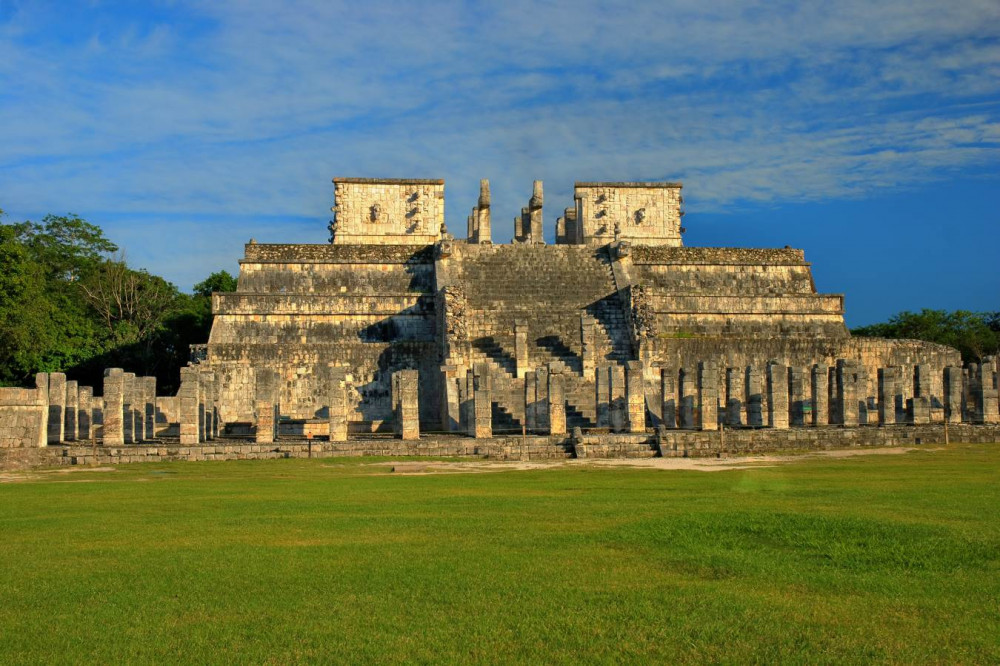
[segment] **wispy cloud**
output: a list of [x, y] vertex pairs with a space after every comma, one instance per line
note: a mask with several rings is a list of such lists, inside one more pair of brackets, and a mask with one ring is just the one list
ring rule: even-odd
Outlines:
[[1000, 5], [991, 1], [781, 2], [568, 2], [442, 3], [240, 2], [89, 3], [78, 5], [0, 2], [0, 205], [17, 216], [72, 210], [114, 224], [130, 215], [146, 231], [187, 219], [213, 224], [211, 235], [189, 234], [183, 244], [164, 237], [161, 251], [147, 260], [182, 283], [204, 267], [206, 254], [192, 255], [199, 243], [223, 244], [232, 234], [245, 241], [240, 220], [279, 241], [293, 231], [272, 221], [316, 219], [313, 241], [324, 241], [333, 175], [441, 176], [448, 180], [449, 224], [460, 229], [480, 177], [492, 178], [499, 219], [511, 218], [527, 198], [532, 178], [546, 179], [549, 217], [569, 203], [573, 179], [685, 179], [691, 211], [720, 211], [751, 202], [803, 201], [862, 196], [876, 188], [911, 187], [957, 171], [973, 173], [995, 170], [1000, 158]]

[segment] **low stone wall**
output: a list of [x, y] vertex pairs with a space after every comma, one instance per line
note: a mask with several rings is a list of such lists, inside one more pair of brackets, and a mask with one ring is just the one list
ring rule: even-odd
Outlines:
[[[943, 425], [914, 426], [809, 428], [707, 431], [689, 430], [661, 430], [657, 433], [593, 433], [575, 437], [559, 436], [505, 437], [482, 439], [453, 436], [424, 437], [414, 441], [386, 438], [351, 439], [345, 442], [293, 440], [259, 444], [243, 440], [222, 440], [208, 444], [180, 445], [174, 441], [120, 446], [50, 446], [46, 448], [0, 450], [0, 469], [7, 470], [41, 466], [118, 464], [144, 462], [351, 457], [365, 456], [382, 457], [468, 457], [498, 460], [563, 460], [574, 457], [584, 458], [710, 457], [720, 455], [831, 449], [835, 448], [940, 445], [946, 441]], [[948, 433], [950, 443], [1000, 443], [1000, 425], [950, 425]]]
[[[758, 453], [788, 450], [804, 450], [863, 447], [907, 446], [945, 443], [945, 427], [939, 424], [927, 425], [872, 426], [862, 427], [793, 428], [786, 430], [762, 429], [725, 429], [721, 431], [699, 431], [661, 430], [655, 435], [662, 456], [712, 456], [722, 453]], [[953, 424], [948, 427], [948, 439], [950, 443], [1000, 443], [1000, 425], [985, 425]]]
[[42, 389], [12, 388], [0, 388], [0, 449], [9, 449], [27, 447], [46, 447], [48, 413], [48, 400]]
[[141, 462], [272, 459], [289, 458], [319, 458], [373, 456], [380, 457], [416, 456], [427, 457], [475, 457], [499, 460], [546, 459], [564, 459], [572, 457], [573, 451], [565, 437], [497, 438], [486, 440], [458, 437], [443, 437], [408, 441], [387, 438], [350, 440], [346, 442], [306, 441], [294, 441], [259, 444], [243, 441], [218, 442], [210, 445], [182, 445], [170, 443], [105, 447], [101, 446], [65, 446], [48, 448], [48, 458], [37, 464], [62, 465], [116, 464]]

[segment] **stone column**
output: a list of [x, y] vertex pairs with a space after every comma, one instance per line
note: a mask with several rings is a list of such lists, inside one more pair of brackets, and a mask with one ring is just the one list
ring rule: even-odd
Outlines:
[[525, 414], [525, 430], [531, 433], [537, 429], [536, 417], [537, 401], [536, 372], [530, 371], [525, 374], [524, 390]]
[[789, 425], [788, 384], [788, 367], [775, 363], [769, 363], [767, 367], [768, 413], [768, 426], [777, 429], [788, 429]]
[[697, 369], [689, 366], [680, 368], [679, 379], [679, 395], [680, 399], [679, 410], [679, 424], [681, 428], [690, 429], [697, 427], [698, 420], [696, 415], [697, 409], [698, 392]]
[[548, 389], [547, 396], [549, 420], [549, 434], [554, 435], [565, 435], [567, 431], [566, 424], [565, 379], [563, 375], [565, 365], [561, 362], [553, 362], [548, 365]]
[[595, 371], [596, 363], [596, 350], [595, 335], [596, 319], [588, 315], [582, 315], [580, 327], [581, 331], [582, 369], [584, 376], [592, 376]]
[[811, 424], [814, 426], [826, 426], [829, 422], [829, 404], [828, 400], [829, 392], [829, 369], [825, 366], [816, 364], [812, 367], [811, 374], [811, 394], [812, 420]]
[[[200, 440], [200, 396], [199, 377], [200, 373], [197, 367], [187, 366], [180, 369], [180, 377], [181, 383], [177, 394], [178, 400], [180, 444], [185, 445], [197, 445]], [[260, 418], [258, 414], [258, 441], [260, 441]], [[260, 370], [258, 370], [258, 396], [260, 389]]]
[[214, 373], [210, 370], [201, 370], [199, 376], [200, 426], [200, 433], [201, 441], [208, 441], [214, 438], [214, 410], [215, 412], [214, 397], [215, 392], [214, 383]]
[[749, 365], [746, 370], [746, 383], [747, 425], [754, 427], [762, 427], [764, 424], [763, 406], [764, 402], [764, 388], [765, 380], [762, 372], [758, 365]]
[[492, 438], [492, 400], [490, 375], [487, 368], [477, 364], [477, 369], [473, 376], [473, 400], [473, 436], [477, 438]]
[[543, 432], [548, 432], [550, 428], [549, 413], [548, 388], [548, 370], [546, 366], [540, 366], [535, 373], [537, 399], [535, 413], [535, 425], [537, 430]]
[[641, 433], [646, 431], [646, 418], [643, 362], [633, 360], [626, 363], [626, 384], [627, 420], [628, 431], [632, 433]]
[[616, 363], [610, 365], [609, 382], [609, 416], [611, 431], [616, 432], [624, 432], [626, 428], [627, 411], [626, 404], [626, 393], [624, 368]]
[[147, 376], [142, 378], [141, 382], [143, 399], [144, 423], [145, 421], [144, 430], [145, 439], [152, 440], [156, 438], [156, 376]]
[[919, 364], [914, 367], [914, 397], [924, 397], [930, 400], [932, 393], [931, 373], [930, 366], [925, 364]]
[[49, 408], [48, 413], [47, 440], [49, 444], [58, 444], [64, 441], [65, 425], [66, 381], [65, 373], [50, 373], [48, 379], [48, 396]]
[[600, 428], [609, 428], [611, 424], [610, 419], [611, 398], [610, 395], [610, 368], [606, 365], [596, 366], [595, 373], [596, 409], [597, 419], [596, 427]]
[[328, 373], [329, 385], [328, 383], [329, 398], [328, 412], [329, 432], [328, 437], [330, 442], [348, 441], [347, 392], [346, 369], [342, 367], [330, 367]]
[[880, 424], [885, 425], [892, 425], [896, 424], [896, 399], [895, 395], [896, 377], [896, 368], [892, 367], [887, 367], [878, 369], [878, 388], [879, 416]]
[[926, 424], [930, 424], [930, 402], [926, 397], [920, 396], [915, 396], [907, 401], [910, 422], [916, 425]]
[[534, 243], [544, 243], [543, 226], [543, 186], [542, 181], [537, 180], [533, 182], [533, 193], [529, 202], [528, 211], [530, 222], [530, 229], [529, 231], [530, 241]]
[[131, 445], [137, 441], [136, 437], [135, 374], [127, 372], [123, 374], [123, 430], [124, 442]]
[[92, 435], [93, 413], [92, 409], [93, 395], [93, 391], [92, 387], [86, 386], [79, 387], [78, 399], [77, 440], [84, 441], [90, 440]]
[[858, 426], [858, 364], [855, 360], [838, 359], [836, 369], [836, 385], [837, 407], [840, 424], [849, 427]]
[[105, 369], [103, 385], [103, 432], [102, 443], [106, 446], [120, 446], [124, 444], [124, 374], [122, 369], [118, 368]]
[[790, 421], [791, 425], [800, 426], [806, 425], [806, 416], [810, 411], [807, 406], [811, 407], [805, 397], [806, 392], [804, 384], [804, 373], [802, 367], [789, 367], [789, 372], [788, 379], [789, 383], [790, 409]]
[[702, 430], [713, 431], [718, 429], [718, 406], [719, 380], [717, 367], [713, 361], [704, 361], [699, 363], [698, 390], [698, 412], [700, 416], [700, 426]]
[[480, 193], [477, 206], [473, 208], [469, 221], [470, 227], [468, 237], [468, 242], [473, 244], [480, 243], [491, 244], [491, 198], [489, 181], [483, 178], [480, 182]]
[[731, 427], [737, 427], [743, 425], [743, 421], [745, 378], [745, 370], [741, 368], [725, 368], [725, 396], [726, 424]]
[[674, 429], [677, 427], [677, 383], [678, 377], [676, 369], [671, 367], [661, 369], [662, 420], [662, 425], [667, 428]]
[[395, 431], [397, 436], [404, 440], [418, 440], [420, 436], [419, 419], [419, 380], [418, 371], [413, 369], [396, 371], [393, 375], [393, 383], [397, 394], [395, 402]]
[[994, 379], [994, 370], [991, 360], [984, 359], [984, 362], [980, 365], [977, 380], [974, 385], [975, 414], [977, 423], [990, 424], [1000, 422], [1000, 409], [998, 409], [998, 392]]
[[[267, 368], [257, 368], [255, 372], [255, 407], [256, 427], [255, 442], [260, 443], [271, 443], [275, 441], [277, 432], [278, 410], [278, 374], [275, 370]], [[190, 443], [198, 443], [199, 383], [199, 374], [196, 368], [189, 368], [191, 375], [192, 391], [189, 398], [191, 402], [191, 411], [192, 431]], [[181, 404], [181, 411], [183, 416], [185, 407], [183, 398]], [[182, 392], [185, 388], [184, 376], [182, 375]], [[182, 429], [182, 443], [185, 443], [183, 433]]]
[[528, 326], [526, 321], [521, 320], [517, 320], [514, 327], [516, 377], [520, 378], [524, 378], [529, 368]]
[[455, 432], [461, 430], [461, 395], [459, 389], [459, 374], [457, 365], [441, 365], [441, 369], [444, 392], [441, 403], [441, 427], [444, 432]]
[[950, 423], [961, 423], [962, 419], [962, 368], [953, 366], [949, 366], [944, 369], [945, 418]]
[[78, 381], [70, 380], [66, 382], [66, 392], [65, 415], [64, 438], [67, 441], [77, 441], [79, 393]]
[[475, 437], [475, 375], [473, 369], [467, 369], [465, 378], [461, 385], [463, 412], [463, 421], [466, 434], [471, 437]]

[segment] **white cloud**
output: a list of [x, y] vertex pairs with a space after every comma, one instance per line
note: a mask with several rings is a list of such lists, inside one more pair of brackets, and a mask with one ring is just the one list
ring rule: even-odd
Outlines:
[[875, 188], [916, 186], [955, 170], [995, 169], [1000, 153], [1000, 5], [991, 2], [851, 1], [834, 3], [654, 2], [619, 5], [602, 2], [414, 3], [261, 2], [244, 1], [156, 5], [156, 19], [140, 16], [116, 19], [97, 5], [67, 38], [49, 35], [60, 10], [27, 5], [0, 19], [0, 204], [15, 216], [72, 210], [98, 221], [135, 213], [142, 229], [162, 229], [170, 219], [219, 219], [217, 236], [192, 235], [192, 243], [219, 248], [239, 228], [234, 219], [315, 219], [314, 242], [324, 241], [334, 175], [441, 176], [448, 180], [449, 224], [459, 233], [481, 177], [492, 178], [500, 240], [510, 233], [505, 224], [528, 198], [532, 178], [545, 178], [549, 222], [570, 200], [573, 179], [684, 179], [692, 210], [721, 210], [744, 201], [812, 200], [860, 196]]

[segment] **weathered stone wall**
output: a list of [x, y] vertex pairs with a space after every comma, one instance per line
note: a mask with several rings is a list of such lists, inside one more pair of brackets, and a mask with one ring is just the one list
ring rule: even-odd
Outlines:
[[219, 377], [220, 419], [226, 423], [254, 421], [255, 369], [268, 368], [277, 372], [279, 416], [295, 419], [329, 419], [329, 367], [344, 368], [348, 385], [346, 413], [352, 431], [391, 428], [392, 414], [390, 377], [393, 372], [407, 368], [420, 369], [420, 416], [428, 424], [439, 420], [440, 379], [433, 255], [430, 247], [413, 245], [248, 245], [235, 294], [216, 294], [212, 302], [215, 315], [206, 361]]
[[616, 228], [618, 238], [648, 245], [681, 246], [681, 185], [677, 183], [590, 183], [578, 182], [575, 186], [576, 216], [575, 225], [579, 230], [578, 242], [596, 245], [601, 245], [616, 240]]
[[644, 305], [651, 313], [656, 337], [663, 339], [711, 336], [733, 338], [842, 338], [848, 335], [843, 320], [843, 295], [816, 294], [810, 268], [801, 250], [782, 250], [731, 248], [681, 248], [636, 246], [618, 260], [631, 283], [642, 286], [646, 301]]
[[0, 388], [0, 449], [34, 447], [45, 447], [47, 443], [47, 429], [49, 414], [47, 386], [40, 386], [36, 388]]
[[419, 180], [334, 178], [336, 204], [333, 208], [335, 218], [331, 226], [333, 244], [433, 243], [439, 239], [444, 221], [444, 180]]
[[[344, 442], [288, 441], [263, 444], [241, 441], [185, 446], [171, 444], [100, 447], [82, 446], [54, 446], [29, 450], [0, 449], [0, 469], [6, 470], [49, 465], [115, 464], [144, 462], [296, 458], [354, 456], [456, 456], [511, 460], [564, 460], [568, 458], [647, 457], [697, 457], [838, 448], [939, 445], [945, 443], [945, 430], [941, 425], [773, 430], [661, 431], [656, 434], [615, 434], [532, 437], [496, 437], [489, 439], [425, 436], [416, 441], [382, 438]], [[948, 438], [951, 443], [995, 443], [1000, 441], [1000, 426], [964, 425], [949, 426]]]
[[462, 329], [466, 334], [471, 356], [457, 359], [469, 365], [488, 361], [512, 371], [516, 354], [515, 329], [519, 324], [527, 342], [524, 358], [530, 368], [561, 360], [573, 369], [580, 369], [583, 355], [581, 317], [588, 316], [595, 321], [591, 352], [595, 359], [613, 359], [624, 363], [629, 353], [629, 340], [621, 305], [612, 276], [606, 249], [580, 246], [553, 246], [522, 244], [482, 246], [457, 244], [451, 260], [449, 280], [461, 284], [465, 299]]

